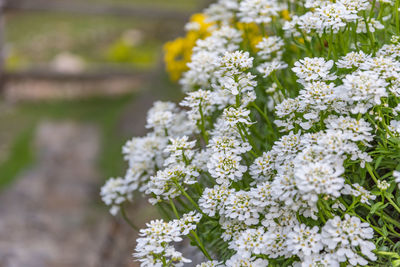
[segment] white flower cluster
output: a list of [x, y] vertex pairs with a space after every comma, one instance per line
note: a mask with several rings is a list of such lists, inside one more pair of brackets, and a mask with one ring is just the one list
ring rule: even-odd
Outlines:
[[[154, 130], [143, 137], [134, 137], [125, 144], [122, 149], [122, 153], [129, 166], [124, 178], [110, 179], [103, 187], [101, 191], [101, 195], [104, 202], [111, 207], [111, 212], [113, 215], [117, 214], [123, 202], [132, 200], [132, 191], [138, 190], [141, 192], [149, 192], [149, 186], [153, 176], [157, 175], [159, 170], [169, 164], [165, 160], [173, 161], [174, 155], [170, 156], [171, 150], [168, 146], [170, 138], [187, 138], [186, 135], [190, 135], [198, 131], [196, 126], [192, 121], [188, 120], [188, 114], [180, 109], [172, 102], [161, 102], [159, 101], [154, 103], [153, 107], [148, 112], [146, 128]], [[198, 175], [196, 171], [192, 166], [174, 166], [174, 169], [165, 170], [164, 173], [158, 173], [167, 180], [169, 176], [181, 176], [184, 172], [188, 177], [183, 179], [189, 183]], [[157, 186], [161, 187], [165, 186], [165, 181], [163, 186], [158, 182]], [[187, 156], [191, 157], [193, 153]]]
[[195, 141], [188, 141], [187, 135], [180, 138], [170, 139], [170, 144], [165, 147], [164, 152], [169, 154], [169, 157], [165, 159], [164, 164], [165, 168], [159, 171], [154, 175], [150, 177], [146, 194], [155, 196], [149, 201], [154, 204], [161, 201], [161, 199], [168, 200], [179, 196], [185, 185], [190, 185], [196, 183], [199, 175], [197, 168], [193, 165], [191, 163], [194, 153], [193, 148], [195, 145]]
[[[292, 130], [296, 124], [307, 130], [323, 116], [323, 113], [335, 112], [343, 115], [356, 114], [366, 114], [373, 106], [381, 104], [381, 99], [388, 96], [391, 92], [396, 91], [395, 84], [400, 78], [400, 62], [396, 60], [391, 56], [382, 56], [374, 57], [371, 55], [360, 54], [363, 56], [350, 52], [335, 64], [339, 67], [347, 69], [352, 68], [353, 72], [345, 75], [342, 79], [338, 79], [341, 84], [337, 86], [333, 81], [337, 80], [337, 75], [331, 74], [330, 71], [333, 65], [333, 61], [325, 62], [323, 58], [308, 58], [295, 62], [295, 67], [292, 69], [304, 87], [300, 92], [299, 96], [293, 99], [286, 99], [276, 106], [276, 112], [278, 119], [276, 123], [285, 130]], [[365, 122], [358, 122], [365, 125]]]
[[192, 231], [195, 229], [201, 218], [202, 215], [191, 212], [189, 214], [185, 214], [181, 219], [176, 219], [169, 222], [165, 222], [162, 220], [155, 220], [146, 224], [147, 228], [140, 230], [140, 236], [137, 240], [136, 252], [133, 255], [138, 258], [142, 266], [152, 266], [159, 267], [171, 265], [176, 266], [183, 266], [183, 264], [191, 262], [191, 260], [186, 258], [178, 251], [174, 247], [171, 243], [182, 241], [182, 236], [188, 235]]
[[[345, 28], [349, 23], [353, 22], [360, 25], [358, 32], [361, 32], [363, 28], [362, 24], [373, 25], [370, 21], [365, 21], [364, 17], [360, 15], [360, 11], [364, 11], [370, 9], [370, 4], [368, 0], [340, 0], [335, 2], [325, 1], [318, 1], [306, 0], [305, 7], [312, 10], [300, 16], [295, 15], [290, 22], [286, 23], [283, 28], [289, 33], [293, 33], [298, 34], [300, 29], [301, 30], [308, 33], [315, 31], [320, 34], [327, 32], [336, 33]], [[381, 27], [377, 22], [377, 30]]]
[[125, 201], [132, 199], [132, 192], [137, 189], [147, 195], [152, 205], [170, 205], [175, 216], [183, 218], [165, 222], [161, 220], [153, 221], [141, 233], [135, 255], [146, 266], [178, 266], [189, 261], [173, 248], [172, 242], [177, 242], [194, 229], [202, 216], [201, 232], [194, 242], [208, 259], [197, 266], [256, 266], [357, 266], [386, 264], [390, 259], [378, 258], [380, 250], [394, 250], [398, 238], [399, 216], [390, 214], [400, 211], [396, 197], [399, 193], [395, 183], [400, 183], [399, 161], [400, 127], [400, 37], [395, 35], [389, 43], [385, 27], [390, 28], [390, 33], [396, 32], [394, 25], [400, 25], [398, 15], [392, 16], [393, 7], [388, 3], [364, 0], [312, 0], [283, 2], [274, 0], [219, 0], [204, 11], [213, 30], [207, 38], [197, 40], [187, 70], [180, 79], [185, 96], [178, 106], [170, 102], [157, 102], [147, 115], [147, 127], [152, 131], [144, 137], [134, 138], [125, 145], [123, 151], [130, 168], [124, 178], [111, 179], [102, 187], [101, 196], [114, 215]]

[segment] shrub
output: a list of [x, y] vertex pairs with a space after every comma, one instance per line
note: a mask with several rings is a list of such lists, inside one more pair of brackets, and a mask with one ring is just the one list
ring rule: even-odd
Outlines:
[[209, 261], [198, 266], [318, 266], [399, 265], [400, 209], [400, 123], [399, 119], [400, 69], [399, 1], [338, 0], [334, 1], [220, 0], [205, 10], [209, 34], [197, 40], [180, 82], [186, 95], [179, 105], [169, 102], [156, 102], [147, 114], [147, 127], [151, 130], [146, 136], [132, 138], [122, 149], [129, 166], [125, 177], [109, 180], [102, 189], [102, 197], [115, 216], [135, 192], [148, 195], [150, 203], [161, 208], [166, 220], [154, 220], [141, 230], [134, 256], [145, 266], [179, 266], [191, 260], [173, 246], [187, 235]]

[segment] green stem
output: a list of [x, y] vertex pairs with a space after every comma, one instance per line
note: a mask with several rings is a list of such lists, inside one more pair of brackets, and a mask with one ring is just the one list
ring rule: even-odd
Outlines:
[[277, 85], [280, 90], [285, 97], [286, 97], [286, 94], [282, 85], [279, 81], [276, 75], [276, 73], [274, 70], [271, 74], [271, 76], [273, 80]]
[[376, 0], [373, 0], [372, 5], [371, 3], [371, 8], [369, 16], [369, 20], [370, 19], [373, 17], [374, 13], [375, 6], [376, 2]]
[[201, 132], [205, 142], [206, 142], [207, 145], [208, 143], [208, 135], [206, 131], [205, 130], [205, 124], [204, 115], [202, 109], [201, 103], [200, 102], [199, 108], [199, 112], [201, 117], [200, 128]]
[[[375, 175], [370, 164], [368, 163], [366, 163], [366, 167], [368, 172], [374, 181], [376, 185], [378, 184], [378, 180]], [[395, 208], [398, 213], [400, 213], [400, 207], [397, 206], [389, 196], [388, 198], [385, 194], [386, 201], [387, 199], [389, 203]]]
[[387, 197], [386, 198], [392, 206], [396, 209], [398, 213], [400, 213], [400, 209], [391, 198]]
[[385, 236], [381, 230], [377, 227], [376, 227], [371, 224], [366, 220], [362, 217], [358, 215], [358, 214], [354, 212], [354, 215], [358, 217], [362, 222], [368, 223], [371, 228], [372, 228], [378, 233], [386, 239], [384, 240], [387, 240], [392, 243], [395, 243], [392, 240], [386, 237]]
[[202, 214], [208, 217], [209, 216], [205, 215], [197, 204], [186, 192], [176, 180], [173, 180], [173, 181], [178, 188], [181, 192], [198, 211]]
[[244, 142], [249, 141], [250, 145], [252, 146], [252, 150], [250, 150], [250, 152], [253, 156], [257, 158], [258, 156], [256, 152], [255, 151], [256, 148], [253, 143], [248, 140], [248, 138], [246, 138], [240, 126], [240, 123], [239, 123], [236, 125], [239, 133], [243, 141]]
[[331, 50], [333, 53], [333, 57], [336, 61], [338, 57], [338, 56], [335, 45], [333, 41], [334, 40], [333, 35], [333, 31], [331, 28], [330, 35], [328, 40], [329, 44], [329, 47], [333, 50]]
[[135, 231], [139, 232], [140, 229], [127, 217], [125, 210], [122, 204], [120, 207], [120, 209], [122, 217]]
[[264, 23], [260, 23], [259, 26], [261, 33], [261, 34], [264, 38], [266, 36], [265, 27]]
[[374, 34], [370, 31], [368, 21], [369, 23], [369, 19], [367, 19], [366, 14], [364, 11], [364, 22], [366, 26], [367, 33], [370, 41], [373, 54], [374, 56], [375, 54], [375, 38]]
[[400, 27], [399, 16], [399, 12], [400, 0], [396, 0], [395, 5], [395, 11], [394, 9], [395, 14], [396, 30], [398, 36], [400, 33]]
[[[204, 255], [210, 260], [211, 260], [211, 258], [208, 253], [205, 249], [204, 246], [196, 233], [192, 229], [190, 232], [193, 236], [200, 249], [201, 249]], [[175, 205], [172, 199], [170, 197], [169, 202], [171, 207], [177, 219], [180, 219], [180, 217], [177, 210]], [[191, 239], [193, 239], [189, 237], [191, 236], [188, 237]]]
[[175, 205], [172, 199], [170, 197], [169, 199], [169, 203], [177, 219], [180, 219], [180, 217]]
[[195, 231], [192, 230], [190, 231], [203, 253], [209, 260], [213, 260], [212, 259], [206, 250], [203, 244], [198, 236]]
[[166, 219], [170, 220], [172, 219], [171, 217], [162, 205], [162, 202], [161, 204], [160, 202], [156, 204], [157, 208], [159, 209], [160, 213], [164, 214], [163, 215]]
[[272, 123], [269, 118], [258, 106], [254, 101], [252, 104], [252, 105], [260, 114], [264, 119], [267, 123], [268, 125], [271, 129], [271, 130], [275, 128], [273, 127]]

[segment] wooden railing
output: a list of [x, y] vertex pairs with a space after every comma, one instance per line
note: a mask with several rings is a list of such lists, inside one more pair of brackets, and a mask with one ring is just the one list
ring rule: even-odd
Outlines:
[[[8, 79], [14, 79], [20, 77], [35, 79], [37, 77], [41, 78], [46, 77], [52, 80], [63, 80], [96, 79], [105, 75], [117, 76], [132, 75], [138, 75], [143, 77], [143, 73], [138, 73], [134, 71], [130, 72], [123, 70], [116, 69], [107, 71], [107, 73], [103, 70], [96, 73], [82, 73], [64, 74], [55, 72], [51, 70], [30, 70], [22, 72], [14, 72], [10, 73], [5, 70], [5, 39], [4, 32], [6, 27], [5, 14], [9, 12], [39, 12], [64, 13], [87, 15], [103, 15], [137, 18], [156, 21], [182, 21], [182, 28], [184, 23], [190, 17], [191, 13], [169, 9], [151, 8], [147, 7], [100, 4], [86, 4], [82, 1], [73, 1], [35, 0], [0, 0], [0, 91], [4, 86]], [[199, 0], [199, 10], [209, 4], [210, 0]]]

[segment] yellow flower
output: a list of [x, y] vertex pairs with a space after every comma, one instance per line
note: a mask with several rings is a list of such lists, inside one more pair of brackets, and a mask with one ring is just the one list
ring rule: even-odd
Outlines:
[[237, 28], [243, 32], [243, 38], [244, 40], [248, 40], [250, 47], [253, 51], [256, 51], [256, 45], [261, 41], [263, 36], [258, 25], [255, 23], [244, 23], [238, 22], [237, 24]]
[[180, 77], [181, 73], [187, 70], [187, 66], [185, 65], [189, 62], [191, 54], [191, 48], [186, 48], [187, 42], [184, 38], [178, 38], [173, 41], [167, 42], [164, 46], [164, 60], [166, 67], [166, 69], [170, 76], [170, 80], [177, 81]]
[[286, 9], [282, 11], [281, 14], [282, 18], [285, 20], [289, 21], [291, 19], [289, 10]]
[[188, 69], [187, 64], [191, 60], [192, 50], [196, 43], [197, 39], [203, 39], [210, 35], [209, 29], [212, 24], [205, 22], [206, 17], [203, 13], [193, 14], [188, 25], [188, 29], [187, 33], [185, 37], [180, 37], [172, 41], [168, 42], [164, 45], [164, 60], [166, 67], [166, 69], [172, 81], [177, 81], [181, 77], [182, 73]]

